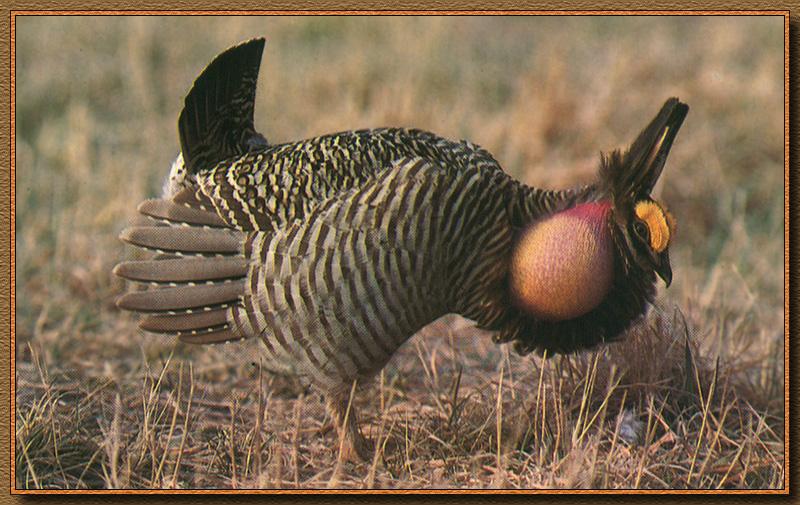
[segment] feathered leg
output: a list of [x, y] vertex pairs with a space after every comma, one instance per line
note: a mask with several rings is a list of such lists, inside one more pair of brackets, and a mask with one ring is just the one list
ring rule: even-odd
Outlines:
[[364, 462], [369, 461], [373, 458], [374, 444], [362, 435], [359, 426], [356, 411], [352, 401], [355, 391], [355, 381], [350, 389], [343, 388], [337, 391], [328, 391], [327, 407], [337, 428], [338, 437], [337, 441], [342, 459], [354, 462]]

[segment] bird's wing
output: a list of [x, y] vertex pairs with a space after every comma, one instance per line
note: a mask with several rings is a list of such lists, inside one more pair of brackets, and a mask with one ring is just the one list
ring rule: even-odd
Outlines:
[[272, 233], [252, 232], [248, 247], [253, 259], [244, 301], [237, 317], [245, 334], [261, 336], [272, 359], [297, 361], [300, 369], [324, 382], [338, 383], [381, 367], [404, 341], [444, 309], [431, 300], [438, 298], [431, 290], [443, 287], [430, 254], [437, 248], [426, 246], [422, 241], [438, 239], [430, 236], [434, 214], [431, 205], [438, 190], [441, 170], [428, 161], [420, 158], [398, 162], [394, 169], [383, 171], [359, 187], [325, 200], [303, 220], [294, 221]]

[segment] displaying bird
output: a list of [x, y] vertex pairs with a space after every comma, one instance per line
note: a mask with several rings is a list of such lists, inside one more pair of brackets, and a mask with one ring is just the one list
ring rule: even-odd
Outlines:
[[146, 285], [146, 289], [121, 295], [118, 307], [146, 314], [139, 327], [151, 332], [177, 335], [182, 342], [204, 344], [259, 337], [268, 368], [295, 376], [323, 390], [349, 456], [371, 459], [370, 444], [360, 433], [356, 414], [349, 405], [352, 388], [374, 376], [409, 337], [433, 320], [452, 312], [471, 319], [481, 328], [493, 331], [495, 342], [513, 342], [518, 353], [568, 353], [615, 340], [645, 312], [655, 295], [656, 274], [669, 285], [672, 275], [668, 253], [676, 222], [666, 208], [650, 196], [689, 107], [672, 97], [625, 152], [615, 151], [601, 158], [596, 183], [575, 189], [556, 191], [528, 187], [506, 174], [489, 152], [466, 141], [454, 142], [420, 130], [393, 128], [350, 131], [274, 146], [255, 130], [253, 120], [255, 88], [265, 40], [255, 39], [223, 52], [200, 74], [187, 97], [178, 122], [181, 152], [172, 167], [163, 198], [144, 201], [138, 210], [150, 223], [123, 230], [123, 241], [157, 252], [151, 260], [121, 262], [114, 270], [118, 276]]

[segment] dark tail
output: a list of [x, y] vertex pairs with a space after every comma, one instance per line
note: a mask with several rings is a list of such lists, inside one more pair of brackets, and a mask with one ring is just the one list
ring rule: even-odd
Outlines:
[[157, 252], [152, 260], [121, 262], [113, 270], [116, 275], [147, 286], [145, 290], [129, 292], [117, 299], [118, 308], [147, 314], [138, 326], [146, 331], [177, 335], [184, 342], [200, 344], [219, 343], [243, 338], [232, 324], [231, 309], [240, 305], [249, 266], [242, 253], [243, 232], [229, 228], [219, 216], [202, 205], [190, 190], [183, 190], [171, 200], [148, 200], [139, 205], [139, 212], [149, 218], [148, 225], [129, 227], [119, 236], [124, 242]]
[[196, 174], [205, 169], [210, 169], [218, 162], [267, 145], [266, 139], [255, 130], [253, 118], [257, 80], [265, 41], [262, 37], [251, 40], [229, 49], [217, 56], [199, 76], [185, 99], [185, 103], [178, 122], [179, 136], [185, 165], [189, 174]]

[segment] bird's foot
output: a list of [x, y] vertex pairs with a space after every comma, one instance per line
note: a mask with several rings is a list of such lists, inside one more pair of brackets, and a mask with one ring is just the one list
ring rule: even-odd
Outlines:
[[340, 453], [339, 457], [344, 461], [348, 461], [355, 464], [362, 463], [368, 463], [373, 460], [375, 448], [375, 444], [370, 440], [359, 433], [357, 436], [353, 436], [348, 433], [340, 443]]

